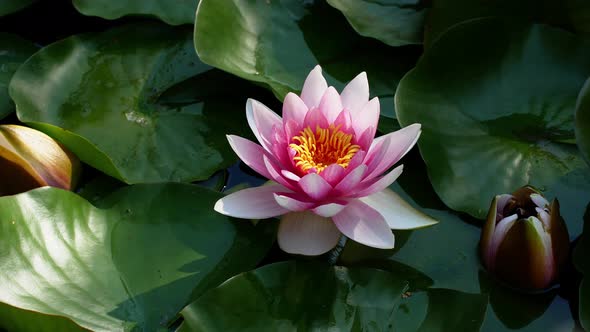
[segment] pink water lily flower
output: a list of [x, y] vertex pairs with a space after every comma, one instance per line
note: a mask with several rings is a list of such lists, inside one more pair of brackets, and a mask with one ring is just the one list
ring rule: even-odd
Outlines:
[[379, 98], [369, 99], [369, 89], [366, 73], [361, 73], [348, 84], [340, 95], [334, 87], [328, 86], [320, 67], [316, 66], [306, 78], [300, 97], [290, 92], [284, 99], [282, 118], [261, 103], [249, 98], [246, 108], [248, 122], [260, 145], [238, 136], [228, 135], [230, 145], [242, 161], [261, 175], [274, 182], [262, 186], [241, 190], [224, 197], [215, 203], [215, 210], [225, 215], [241, 218], [259, 219], [281, 216], [277, 237], [279, 246], [286, 252], [307, 255], [323, 254], [336, 246], [342, 234], [355, 241], [375, 248], [394, 248], [394, 236], [390, 229], [409, 229], [427, 226], [437, 222], [412, 208], [396, 194], [388, 188], [402, 172], [402, 165], [382, 175], [414, 146], [420, 134], [420, 124], [414, 124], [375, 139], [380, 110]]

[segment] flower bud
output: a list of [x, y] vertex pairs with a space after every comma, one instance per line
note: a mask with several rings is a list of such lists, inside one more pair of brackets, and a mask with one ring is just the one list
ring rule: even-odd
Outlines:
[[529, 186], [525, 186], [510, 194], [498, 195], [493, 199], [481, 237], [480, 244], [480, 253], [484, 266], [492, 273], [513, 286], [528, 289], [542, 289], [546, 288], [556, 281], [560, 270], [567, 258], [569, 247], [569, 238], [566, 226], [559, 213], [559, 202], [555, 199], [550, 203], [536, 190]]
[[68, 151], [57, 142], [42, 132], [26, 127], [15, 125], [0, 125], [0, 182], [0, 195], [12, 195], [42, 186], [52, 186], [70, 190], [74, 185], [80, 169], [80, 163], [77, 157]]

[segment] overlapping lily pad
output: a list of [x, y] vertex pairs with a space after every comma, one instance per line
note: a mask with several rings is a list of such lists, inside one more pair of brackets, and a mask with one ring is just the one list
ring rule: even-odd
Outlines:
[[[0, 280], [4, 290], [0, 294], [0, 301], [15, 307], [68, 318], [85, 328], [97, 331], [153, 331], [163, 329], [184, 306], [209, 288], [214, 287], [232, 275], [253, 268], [273, 243], [273, 229], [259, 223], [256, 227], [245, 221], [236, 221], [217, 213], [211, 208], [220, 194], [198, 186], [183, 184], [157, 184], [126, 187], [101, 200], [97, 208], [73, 193], [51, 188], [42, 188], [19, 195], [0, 198]], [[0, 308], [2, 317], [13, 324], [28, 325], [19, 319], [30, 317], [16, 310], [6, 311]]]
[[154, 16], [171, 25], [190, 24], [194, 23], [195, 13], [199, 0], [177, 0], [172, 3], [167, 0], [128, 0], [124, 1], [112, 0], [73, 0], [72, 2], [76, 9], [85, 15], [94, 16], [98, 16], [107, 19], [115, 19], [129, 15], [137, 15]]
[[14, 73], [20, 65], [24, 61], [37, 51], [37, 48], [30, 42], [12, 34], [4, 33], [0, 33], [0, 109], [0, 119], [14, 111], [14, 105], [8, 94], [8, 85]]
[[[195, 48], [202, 61], [246, 79], [267, 85], [281, 101], [288, 92], [300, 90], [308, 73], [315, 65], [320, 64], [323, 68], [329, 83], [340, 89], [360, 72], [367, 71], [372, 96], [378, 96], [382, 99], [393, 96], [398, 81], [414, 64], [420, 53], [420, 49], [411, 47], [397, 48], [388, 47], [376, 41], [360, 37], [349, 25], [339, 12], [322, 1], [297, 1], [293, 0], [271, 1], [247, 1], [235, 0], [227, 1], [205, 0], [200, 2], [195, 25]], [[382, 112], [393, 118], [393, 102], [385, 102], [381, 104]]]
[[[208, 81], [198, 78], [216, 76], [210, 67], [199, 62], [193, 50], [191, 31], [181, 28], [174, 28], [161, 24], [132, 24], [104, 32], [74, 36], [46, 47], [29, 59], [15, 74], [10, 86], [10, 92], [17, 106], [19, 119], [59, 140], [85, 162], [107, 174], [129, 183], [167, 181], [189, 181], [206, 179], [216, 171], [232, 164], [236, 159], [225, 138], [226, 133], [242, 133], [245, 129], [244, 99], [233, 99], [220, 93], [217, 97], [203, 98], [199, 90], [210, 90]], [[179, 101], [161, 100], [169, 91], [178, 89], [191, 92], [191, 98]], [[219, 86], [230, 94], [232, 87]]]
[[460, 24], [449, 30], [425, 53], [415, 68], [403, 78], [396, 94], [397, 117], [403, 126], [416, 122], [422, 123], [423, 132], [418, 144], [428, 168], [428, 174], [437, 193], [449, 207], [483, 219], [493, 195], [511, 192], [522, 185], [530, 184], [545, 190], [561, 176], [581, 167], [583, 163], [575, 146], [567, 143], [574, 138], [573, 121], [574, 108], [578, 92], [590, 71], [590, 41], [555, 28], [490, 18]]
[[424, 19], [426, 12], [426, 4], [419, 0], [410, 1], [402, 0], [388, 0], [376, 2], [369, 0], [328, 0], [328, 3], [342, 12], [355, 30], [361, 35], [375, 38], [391, 46], [398, 46], [410, 44], [421, 44], [423, 37], [423, 29]]
[[185, 321], [179, 331], [234, 331], [241, 330], [264, 331], [324, 331], [333, 329], [341, 331], [384, 331], [391, 330], [394, 323], [392, 313], [396, 308], [407, 285], [405, 281], [398, 276], [384, 271], [369, 269], [351, 269], [298, 262], [283, 262], [270, 265], [234, 277], [217, 288], [207, 293], [182, 311]]
[[427, 47], [449, 28], [456, 24], [473, 19], [488, 17], [511, 17], [524, 22], [537, 22], [556, 26], [580, 33], [590, 33], [590, 24], [588, 18], [590, 14], [590, 2], [583, 0], [565, 0], [561, 1], [549, 0], [523, 0], [519, 1], [503, 0], [496, 0], [492, 2], [484, 0], [433, 0], [427, 14], [426, 20], [425, 43]]
[[0, 4], [0, 16], [2, 16], [10, 14], [18, 11], [24, 8], [25, 8], [35, 2], [37, 0], [3, 0]]

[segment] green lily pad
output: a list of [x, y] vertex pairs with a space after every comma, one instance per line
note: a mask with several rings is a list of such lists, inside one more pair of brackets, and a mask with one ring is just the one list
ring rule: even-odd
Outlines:
[[577, 101], [575, 117], [575, 125], [576, 141], [580, 150], [586, 160], [590, 165], [590, 79], [588, 79], [581, 90]]
[[130, 15], [153, 16], [171, 25], [194, 24], [195, 13], [199, 0], [177, 0], [172, 3], [166, 0], [129, 0], [125, 1], [109, 0], [73, 0], [72, 2], [76, 9], [83, 14], [90, 16], [96, 16], [111, 20]]
[[12, 34], [4, 33], [0, 33], [0, 39], [2, 41], [0, 48], [0, 120], [14, 111], [14, 104], [8, 94], [8, 85], [14, 73], [20, 65], [34, 53], [37, 51], [37, 48], [30, 42]]
[[264, 331], [324, 331], [332, 329], [343, 331], [390, 331], [393, 323], [392, 313], [399, 302], [407, 284], [404, 280], [393, 274], [384, 271], [369, 269], [351, 269], [309, 263], [293, 262], [283, 262], [270, 265], [234, 277], [215, 289], [211, 290], [183, 310], [182, 314], [185, 320], [179, 331], [234, 331], [241, 330]]
[[590, 254], [590, 204], [586, 207], [586, 212], [584, 218], [584, 232], [580, 240], [575, 249], [573, 259], [577, 269], [585, 276], [580, 285], [579, 294], [579, 317], [581, 325], [587, 330], [590, 329], [590, 263], [587, 261]]
[[410, 44], [422, 44], [423, 35], [423, 29], [424, 19], [426, 12], [426, 5], [419, 0], [408, 1], [406, 0], [388, 0], [376, 2], [369, 0], [328, 0], [329, 4], [342, 12], [352, 26], [360, 35], [375, 38], [391, 46], [398, 46]]
[[[237, 160], [225, 137], [228, 132], [239, 134], [245, 130], [245, 99], [228, 97], [202, 98], [198, 89], [208, 90], [207, 81], [198, 80], [200, 75], [211, 76], [212, 69], [199, 61], [193, 50], [191, 32], [181, 28], [174, 28], [161, 24], [134, 24], [113, 29], [105, 32], [74, 36], [50, 45], [34, 55], [15, 73], [10, 86], [10, 93], [17, 106], [19, 119], [51, 136], [65, 145], [83, 161], [109, 175], [128, 183], [171, 181], [190, 181], [206, 179], [216, 171], [229, 166]], [[185, 102], [172, 102], [160, 99], [168, 90], [193, 90], [192, 100]], [[213, 70], [213, 76], [220, 71]]]
[[[512, 329], [517, 326], [524, 331], [537, 331], [544, 326], [573, 330], [574, 324], [568, 302], [559, 297], [542, 294], [526, 294], [505, 286], [486, 272], [480, 261], [478, 250], [482, 222], [448, 210], [440, 201], [428, 181], [424, 163], [418, 154], [410, 153], [403, 160], [404, 172], [398, 181], [391, 188], [415, 208], [439, 221], [436, 225], [427, 228], [411, 231], [394, 231], [396, 238], [396, 247], [392, 250], [382, 250], [360, 246], [349, 240], [341, 254], [339, 264], [377, 268], [389, 271], [409, 282], [409, 295], [403, 299], [396, 316], [403, 331], [417, 331], [422, 324], [429, 329], [439, 325], [443, 327], [446, 321], [435, 323], [422, 323], [428, 312], [429, 292], [440, 289], [445, 289], [450, 292], [448, 305], [441, 305], [429, 317], [451, 317], [448, 322], [455, 321], [463, 325], [445, 330], [458, 331], [470, 330], [497, 331]], [[509, 314], [517, 311], [518, 315]], [[568, 192], [566, 186], [563, 192]]]
[[488, 18], [459, 24], [440, 37], [425, 53], [415, 68], [402, 79], [396, 94], [396, 110], [401, 126], [417, 122], [422, 124], [422, 135], [418, 143], [428, 169], [428, 174], [437, 193], [447, 206], [479, 218], [484, 217], [494, 196], [503, 193], [509, 193], [526, 184], [541, 188], [547, 188], [560, 177], [584, 165], [574, 144], [562, 143], [574, 137], [573, 114], [577, 93], [590, 72], [590, 42], [565, 31], [541, 25], [524, 24], [500, 19]]
[[[233, 0], [227, 1], [205, 0], [200, 2], [195, 25], [194, 41], [196, 50], [202, 61], [243, 78], [268, 86], [281, 101], [287, 93], [300, 91], [306, 77], [316, 64], [321, 64], [329, 84], [341, 89], [361, 71], [367, 71], [371, 95], [382, 98], [393, 97], [397, 83], [406, 72], [413, 67], [421, 52], [420, 48], [407, 47], [401, 48], [392, 48], [370, 39], [358, 36], [338, 11], [322, 1], [283, 0], [279, 1], [251, 1]], [[383, 114], [394, 115], [393, 103], [381, 104]]]
[[37, 1], [38, 0], [3, 0], [0, 4], [0, 16], [2, 16], [10, 14], [18, 11], [25, 8], [33, 3]]
[[488, 17], [510, 17], [523, 22], [537, 22], [557, 26], [575, 32], [586, 33], [590, 32], [590, 24], [588, 18], [590, 14], [590, 4], [585, 0], [564, 0], [560, 1], [550, 0], [523, 0], [519, 1], [503, 0], [496, 0], [492, 2], [484, 0], [433, 0], [426, 19], [425, 42], [427, 47], [449, 28], [456, 24], [473, 19]]
[[57, 331], [62, 332], [75, 332], [88, 331], [77, 325], [71, 320], [64, 317], [58, 316], [45, 315], [38, 312], [24, 310], [0, 303], [0, 331], [4, 331], [3, 328], [11, 332], [53, 332]]
[[[163, 329], [185, 305], [232, 275], [253, 268], [266, 253], [274, 239], [274, 229], [263, 224], [254, 227], [248, 222], [237, 222], [213, 211], [212, 207], [221, 194], [198, 186], [172, 183], [125, 187], [100, 201], [97, 208], [73, 193], [46, 187], [18, 195], [0, 198], [0, 282], [3, 286], [0, 301], [17, 308], [69, 318], [84, 328], [100, 331], [153, 331]], [[17, 312], [11, 317], [14, 321], [25, 316]]]

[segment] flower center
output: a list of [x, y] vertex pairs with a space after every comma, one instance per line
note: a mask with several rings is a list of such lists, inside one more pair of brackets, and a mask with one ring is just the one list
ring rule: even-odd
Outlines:
[[337, 164], [345, 168], [349, 165], [350, 161], [356, 152], [360, 150], [360, 146], [352, 143], [353, 134], [347, 134], [339, 130], [340, 126], [336, 127], [330, 124], [329, 128], [321, 128], [317, 125], [314, 133], [309, 126], [300, 132], [301, 135], [292, 137], [292, 142], [289, 146], [295, 150], [296, 154], [293, 159], [298, 167], [304, 172], [307, 172], [314, 167], [318, 174], [331, 164]]

